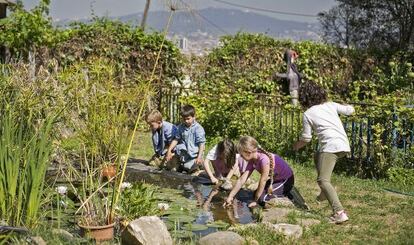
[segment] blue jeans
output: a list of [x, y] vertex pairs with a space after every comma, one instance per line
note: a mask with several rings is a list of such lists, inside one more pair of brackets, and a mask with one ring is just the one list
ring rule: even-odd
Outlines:
[[180, 164], [183, 171], [191, 172], [196, 166], [196, 158], [190, 156], [187, 151], [184, 144], [178, 144], [176, 147], [176, 154], [179, 159]]

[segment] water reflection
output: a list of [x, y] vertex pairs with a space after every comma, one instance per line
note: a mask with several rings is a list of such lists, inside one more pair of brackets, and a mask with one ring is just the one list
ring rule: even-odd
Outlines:
[[[144, 181], [148, 183], [154, 184], [164, 188], [170, 188], [182, 190], [185, 197], [192, 200], [196, 200], [199, 208], [195, 223], [198, 224], [205, 224], [220, 220], [232, 224], [236, 224], [238, 223], [245, 224], [254, 222], [255, 220], [250, 210], [247, 206], [249, 200], [252, 200], [253, 196], [252, 192], [244, 190], [239, 191], [234, 200], [233, 205], [229, 208], [225, 208], [222, 206], [229, 192], [223, 191], [218, 189], [218, 186], [210, 185], [201, 178], [192, 179], [191, 176], [181, 176], [180, 174], [163, 172], [159, 173], [153, 173], [134, 171], [130, 171], [127, 178], [129, 182], [138, 181]], [[209, 228], [208, 232], [203, 230], [201, 233], [207, 232], [207, 234], [212, 232]]]

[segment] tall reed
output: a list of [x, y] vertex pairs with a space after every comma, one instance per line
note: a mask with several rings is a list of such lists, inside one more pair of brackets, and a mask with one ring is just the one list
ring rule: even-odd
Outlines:
[[5, 220], [9, 225], [33, 227], [36, 223], [39, 217], [39, 210], [43, 195], [44, 179], [52, 148], [52, 142], [50, 138], [54, 117], [48, 116], [44, 119], [37, 119], [30, 110], [19, 107], [19, 103], [8, 103], [3, 101], [0, 106], [0, 214], [0, 219]]

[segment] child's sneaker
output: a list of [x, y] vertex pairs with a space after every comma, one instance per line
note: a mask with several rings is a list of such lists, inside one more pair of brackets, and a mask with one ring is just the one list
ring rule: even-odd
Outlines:
[[338, 224], [340, 224], [349, 220], [349, 219], [345, 211], [343, 210], [341, 211], [340, 211], [334, 214], [330, 217], [330, 221], [333, 223]]

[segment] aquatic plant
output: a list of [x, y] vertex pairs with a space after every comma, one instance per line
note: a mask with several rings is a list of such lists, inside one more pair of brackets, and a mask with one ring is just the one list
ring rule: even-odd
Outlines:
[[[0, 219], [6, 221], [8, 225], [34, 227], [37, 223], [44, 190], [44, 179], [52, 149], [51, 131], [54, 120], [54, 116], [46, 114], [45, 118], [37, 118], [33, 111], [23, 107], [18, 102], [12, 100], [18, 100], [18, 96], [12, 93], [0, 103], [0, 138], [1, 142], [0, 147]], [[5, 91], [1, 91], [3, 96]]]

